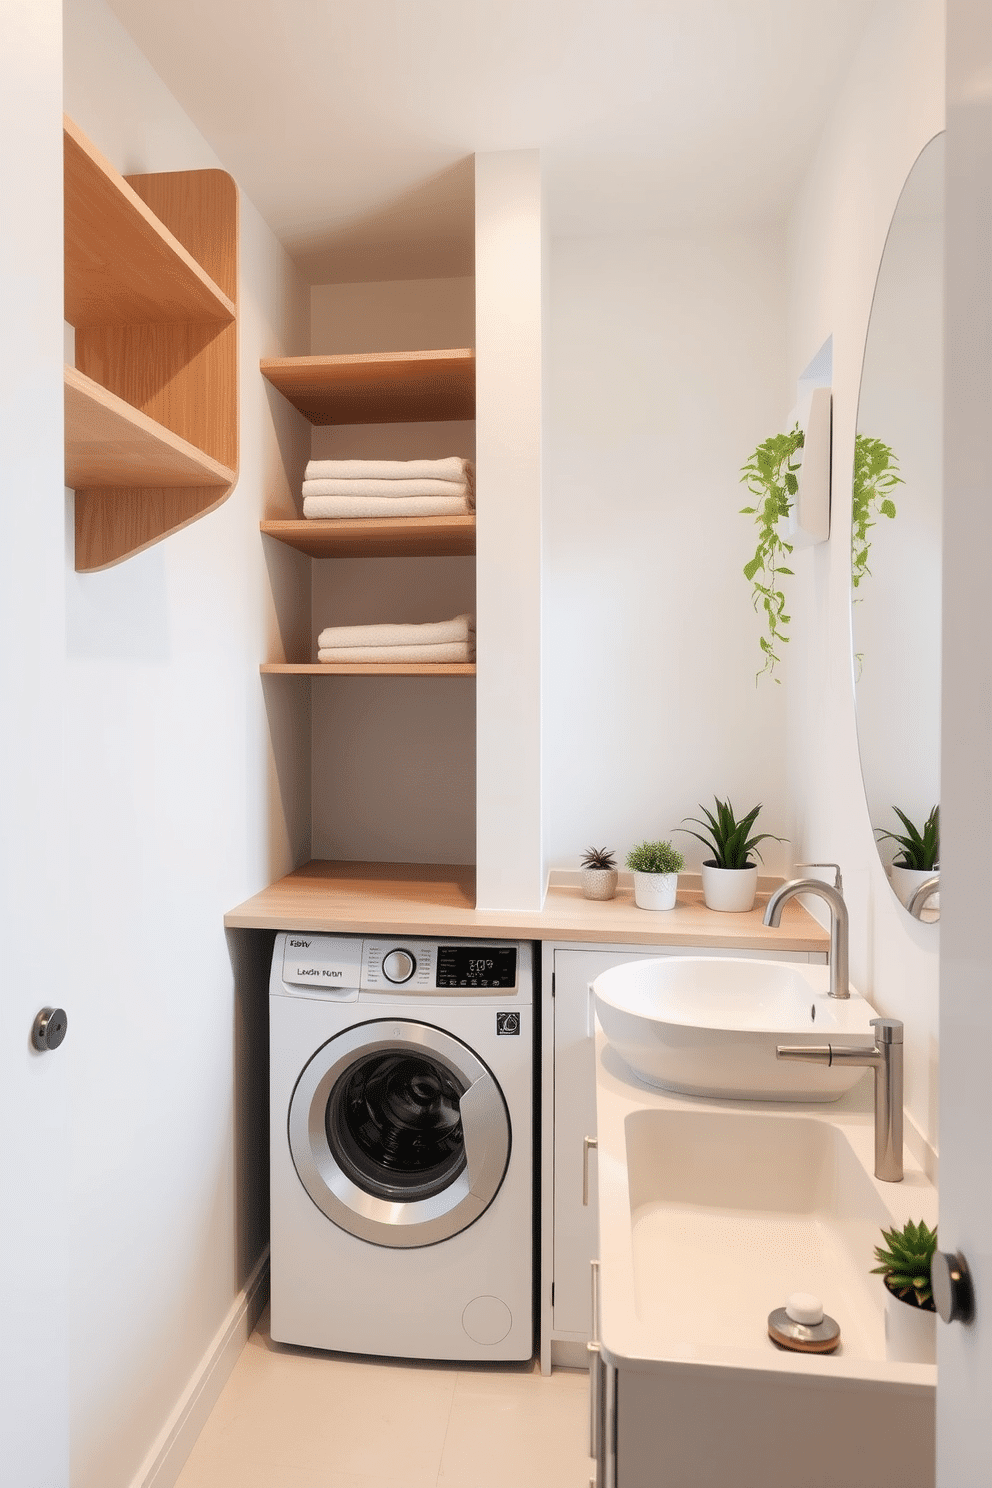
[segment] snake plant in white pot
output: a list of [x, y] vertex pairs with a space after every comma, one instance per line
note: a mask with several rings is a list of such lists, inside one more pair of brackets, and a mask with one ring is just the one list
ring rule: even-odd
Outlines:
[[753, 908], [757, 887], [757, 866], [752, 860], [751, 855], [761, 860], [756, 844], [765, 839], [784, 840], [769, 833], [748, 836], [762, 807], [758, 804], [738, 820], [729, 798], [725, 801], [715, 798], [716, 814], [701, 805], [706, 821], [696, 818], [684, 818], [708, 829], [701, 833], [688, 828], [676, 829], [694, 836], [711, 850], [713, 856], [702, 863], [703, 900], [710, 909], [731, 912], [746, 912]]

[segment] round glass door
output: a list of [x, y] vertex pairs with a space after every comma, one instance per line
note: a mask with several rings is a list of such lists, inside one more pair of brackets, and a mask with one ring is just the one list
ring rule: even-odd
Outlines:
[[509, 1158], [510, 1126], [505, 1100], [490, 1070], [469, 1047], [446, 1032], [426, 1024], [389, 1019], [362, 1024], [328, 1041], [311, 1058], [296, 1084], [289, 1111], [289, 1141], [296, 1170], [312, 1200], [332, 1222], [360, 1238], [383, 1246], [410, 1247], [434, 1244], [463, 1230], [484, 1212], [502, 1184]]

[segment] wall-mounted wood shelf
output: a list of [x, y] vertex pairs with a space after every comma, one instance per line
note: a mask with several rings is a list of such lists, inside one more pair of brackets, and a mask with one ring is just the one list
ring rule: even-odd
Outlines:
[[260, 523], [261, 532], [315, 558], [418, 556], [422, 557], [447, 556], [474, 556], [476, 544], [476, 521], [474, 515], [458, 516], [316, 520], [268, 520]]
[[65, 484], [71, 488], [132, 486], [137, 482], [149, 486], [198, 487], [208, 485], [230, 488], [235, 473], [72, 367], [64, 367], [65, 392]]
[[225, 171], [209, 170], [122, 177], [67, 118], [64, 122], [65, 226], [65, 316], [76, 329], [76, 368], [66, 370], [66, 482], [75, 490], [76, 568], [80, 572], [109, 567], [206, 514], [223, 501], [236, 482], [238, 459], [237, 325], [238, 225], [237, 187]]
[[401, 663], [357, 664], [310, 663], [264, 663], [259, 666], [261, 674], [327, 676], [433, 676], [467, 677], [476, 675], [476, 663], [427, 663], [407, 664]]
[[263, 359], [260, 363], [262, 374], [302, 413], [317, 425], [472, 420], [475, 416], [475, 355], [473, 349], [456, 349]]

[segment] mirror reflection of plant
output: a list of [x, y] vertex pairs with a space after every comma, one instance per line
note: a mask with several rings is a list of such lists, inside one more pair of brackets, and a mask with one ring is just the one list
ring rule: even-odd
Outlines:
[[881, 840], [889, 839], [898, 843], [902, 853], [902, 860], [894, 859], [894, 866], [921, 872], [933, 872], [939, 867], [940, 851], [939, 824], [939, 805], [935, 805], [926, 820], [921, 832], [900, 808], [893, 806], [893, 810], [900, 819], [906, 830], [904, 834], [896, 833], [876, 828], [875, 835]]
[[741, 470], [741, 478], [757, 501], [755, 505], [741, 509], [741, 514], [754, 516], [759, 531], [755, 555], [743, 568], [744, 575], [753, 585], [753, 604], [756, 612], [764, 612], [768, 633], [759, 637], [759, 644], [764, 655], [764, 664], [755, 679], [767, 672], [778, 682], [773, 670], [780, 659], [776, 647], [788, 642], [787, 627], [791, 618], [785, 611], [785, 593], [779, 586], [781, 577], [793, 573], [782, 561], [783, 556], [791, 554], [792, 546], [779, 535], [778, 522], [789, 514], [798, 486], [797, 472], [801, 462], [795, 458], [805, 441], [798, 422], [790, 432], [772, 436], [757, 447]]
[[855, 452], [852, 490], [852, 589], [858, 589], [863, 579], [870, 574], [868, 559], [870, 548], [869, 531], [875, 524], [873, 518], [880, 515], [890, 519], [896, 517], [896, 507], [889, 494], [898, 484], [904, 483], [899, 473], [898, 461], [891, 448], [882, 441], [859, 433], [855, 440]]

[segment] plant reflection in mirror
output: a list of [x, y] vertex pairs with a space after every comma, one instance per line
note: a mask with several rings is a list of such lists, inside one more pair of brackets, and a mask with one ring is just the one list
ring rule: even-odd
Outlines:
[[781, 562], [794, 549], [779, 535], [778, 522], [788, 516], [798, 489], [797, 475], [801, 462], [795, 458], [804, 443], [804, 433], [797, 422], [790, 432], [770, 437], [757, 447], [741, 470], [741, 478], [757, 501], [757, 505], [741, 509], [741, 514], [754, 515], [758, 529], [758, 542], [754, 556], [743, 568], [744, 575], [753, 585], [754, 610], [765, 613], [768, 635], [758, 637], [765, 664], [756, 675], [756, 680], [765, 673], [774, 676], [774, 669], [780, 658], [775, 647], [788, 642], [787, 627], [791, 618], [785, 611], [785, 593], [779, 586], [782, 575], [792, 575], [792, 570]]
[[868, 532], [875, 524], [872, 517], [881, 515], [891, 519], [896, 516], [896, 507], [889, 494], [896, 485], [904, 483], [899, 473], [898, 461], [891, 448], [882, 441], [859, 433], [855, 440], [855, 454], [852, 487], [852, 588], [857, 589], [865, 577], [869, 575], [868, 558], [870, 547]]
[[893, 866], [919, 872], [933, 872], [939, 867], [940, 853], [939, 818], [939, 804], [933, 807], [921, 830], [917, 827], [901, 809], [893, 805], [892, 809], [904, 825], [905, 834], [874, 828], [878, 840], [891, 840], [897, 843], [901, 851], [901, 857], [894, 860]]

